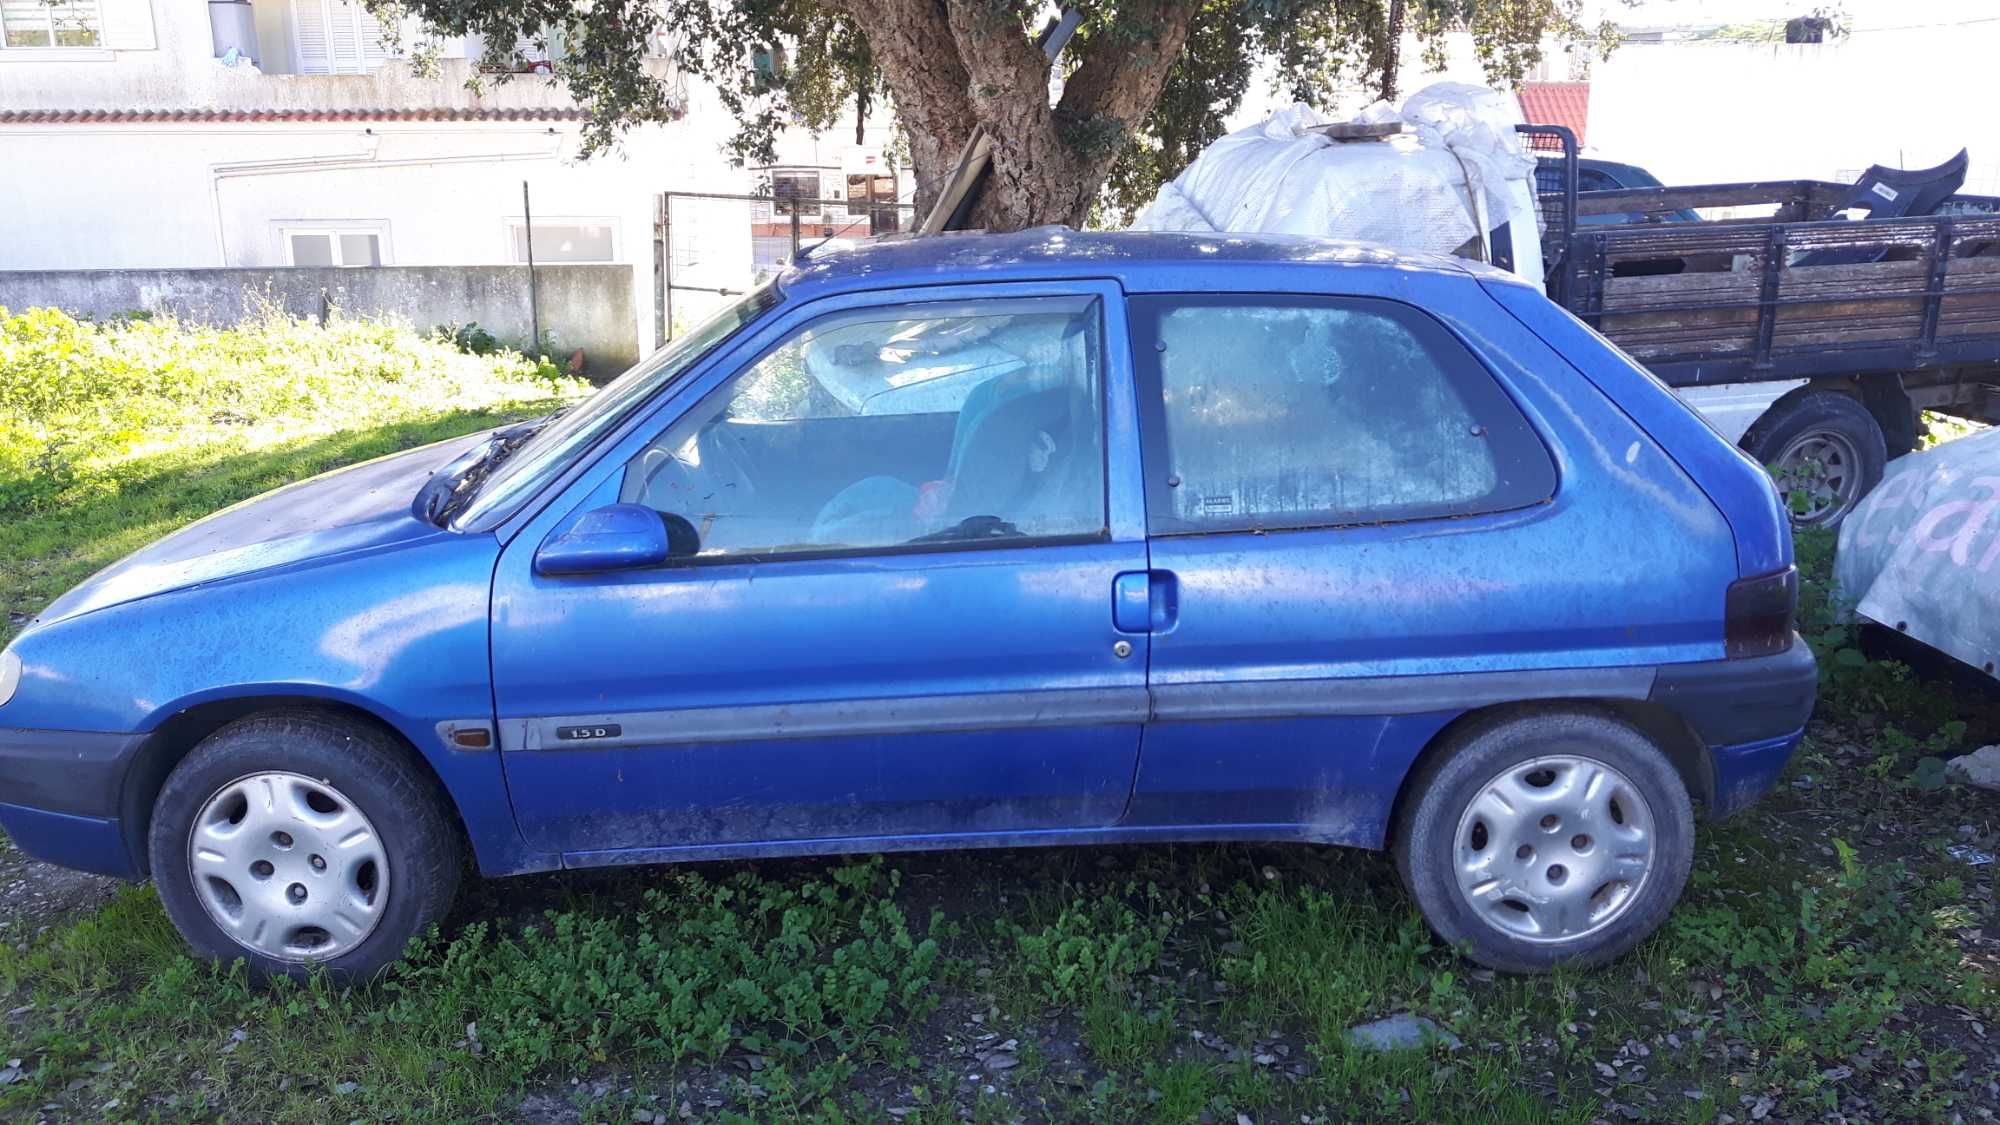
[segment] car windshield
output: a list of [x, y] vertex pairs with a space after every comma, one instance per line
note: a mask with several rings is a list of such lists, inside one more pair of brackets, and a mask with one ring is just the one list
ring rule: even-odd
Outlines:
[[579, 452], [628, 417], [635, 408], [677, 378], [724, 340], [759, 318], [780, 301], [775, 285], [765, 285], [716, 313], [692, 331], [641, 362], [585, 400], [556, 417], [499, 463], [454, 521], [456, 527], [475, 525], [511, 508], [534, 491]]

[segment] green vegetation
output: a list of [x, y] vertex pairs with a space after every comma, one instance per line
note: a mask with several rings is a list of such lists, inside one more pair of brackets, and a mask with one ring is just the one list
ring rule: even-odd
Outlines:
[[[1436, 944], [1377, 855], [1313, 847], [1048, 849], [576, 874], [474, 884], [447, 926], [374, 986], [249, 988], [240, 972], [194, 964], [146, 887], [122, 889], [105, 905], [0, 944], [0, 1117], [23, 1120], [915, 1122], [1598, 1121], [1974, 1120], [1996, 1109], [1995, 864], [1970, 865], [1964, 847], [1995, 848], [1994, 806], [1927, 773], [1923, 762], [2000, 735], [1990, 704], [1871, 651], [1872, 640], [1835, 620], [1828, 535], [1801, 535], [1805, 625], [1823, 663], [1825, 707], [1779, 790], [1734, 820], [1702, 826], [1689, 893], [1661, 933], [1629, 958], [1595, 971], [1523, 979], [1486, 973]], [[0, 589], [23, 614], [89, 568], [207, 510], [307, 473], [532, 412], [575, 388], [504, 352], [480, 359], [387, 325], [274, 323], [225, 334], [150, 322], [82, 326], [34, 312], [5, 320], [6, 508], [0, 522]], [[1401, 1013], [1422, 1017], [1458, 1040], [1381, 1054], [1348, 1043], [1353, 1025]], [[281, 387], [256, 387], [195, 345], [203, 339], [263, 367]], [[60, 482], [22, 474], [61, 460]]]
[[500, 350], [480, 357], [390, 321], [336, 318], [325, 326], [275, 315], [229, 330], [189, 326], [167, 319], [129, 318], [100, 323], [79, 321], [53, 309], [0, 310], [0, 611], [0, 641], [60, 591], [116, 558], [210, 511], [328, 469], [545, 412], [585, 388], [549, 367]]
[[[1977, 928], [1992, 925], [1991, 875], [1943, 854], [1952, 819], [1979, 815], [1957, 796], [1921, 805], [1862, 776], [1851, 786], [1790, 787], [1742, 819], [1705, 830], [1690, 894], [1662, 934], [1625, 961], [1592, 973], [1497, 978], [1437, 947], [1374, 857], [1325, 848], [1163, 848], [967, 854], [827, 865], [777, 864], [524, 880], [486, 885], [408, 965], [371, 989], [282, 986], [266, 994], [188, 961], [147, 888], [128, 889], [99, 913], [0, 954], [0, 1001], [12, 1009], [4, 1051], [20, 1074], [0, 1091], [0, 1114], [251, 1121], [536, 1119], [639, 1120], [775, 1121], [950, 1120], [1165, 1121], [1234, 1120], [1588, 1121], [1630, 1106], [1649, 1119], [1809, 1118], [1865, 1103], [1874, 1119], [1937, 1120], [1990, 1103], [1991, 968], [1968, 960]], [[1348, 1026], [1402, 1011], [1426, 1017], [1464, 1042], [1381, 1055], [1346, 1044]], [[1928, 822], [1864, 845], [1875, 815], [1905, 823]], [[1853, 819], [1863, 796], [1880, 806], [1867, 825]]]
[[1819, 716], [1872, 731], [1874, 738], [1864, 770], [1875, 779], [1933, 791], [1944, 786], [1944, 757], [1982, 744], [1968, 741], [1969, 722], [1960, 713], [1973, 703], [1927, 681], [1905, 661], [1869, 651], [1867, 634], [1841, 603], [1831, 580], [1835, 534], [1823, 529], [1808, 529], [1794, 536], [1801, 575], [1799, 628], [1816, 654], [1821, 682]]

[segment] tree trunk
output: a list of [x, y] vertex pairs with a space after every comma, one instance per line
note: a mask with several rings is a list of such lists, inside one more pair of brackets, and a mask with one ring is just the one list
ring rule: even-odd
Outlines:
[[865, 34], [893, 100], [895, 112], [907, 139], [912, 166], [916, 212], [920, 219], [935, 201], [975, 123], [967, 95], [970, 77], [951, 46], [951, 35], [940, 0], [833, 0]]
[[1380, 100], [1394, 102], [1398, 95], [1400, 47], [1406, 21], [1405, 0], [1390, 0], [1390, 5], [1386, 31], [1387, 41], [1386, 51], [1383, 61]]
[[1134, 0], [1120, 5], [1115, 31], [1084, 43], [1074, 53], [1058, 105], [1048, 105], [1049, 62], [1018, 25], [994, 27], [995, 6], [982, 0], [946, 0], [951, 25], [972, 80], [972, 108], [995, 142], [992, 169], [975, 218], [988, 230], [1012, 230], [1047, 224], [1084, 225], [1117, 158], [1156, 103], [1174, 61], [1185, 47], [1200, 0]]
[[828, 0], [864, 29], [908, 139], [919, 216], [930, 210], [975, 126], [982, 126], [993, 145], [989, 172], [973, 216], [973, 225], [1000, 232], [1059, 222], [1079, 227], [1087, 220], [1103, 182], [1129, 138], [1152, 109], [1172, 63], [1184, 47], [1198, 0], [1132, 0], [1120, 7], [1119, 34], [1086, 44], [1065, 82], [1060, 105], [1049, 104], [1050, 65], [1011, 7], [986, 0]]

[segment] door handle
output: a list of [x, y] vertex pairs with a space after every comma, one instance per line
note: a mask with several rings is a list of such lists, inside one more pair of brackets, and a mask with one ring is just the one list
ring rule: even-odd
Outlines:
[[1113, 615], [1114, 627], [1121, 632], [1142, 633], [1150, 631], [1150, 601], [1148, 571], [1120, 573], [1114, 578], [1113, 595]]
[[1170, 631], [1178, 620], [1178, 581], [1174, 572], [1163, 570], [1152, 570], [1147, 573], [1148, 583], [1148, 605], [1150, 630], [1155, 633], [1164, 633]]
[[1113, 597], [1113, 626], [1121, 632], [1134, 633], [1155, 633], [1170, 630], [1178, 617], [1178, 584], [1173, 572], [1154, 570], [1122, 573], [1114, 578]]

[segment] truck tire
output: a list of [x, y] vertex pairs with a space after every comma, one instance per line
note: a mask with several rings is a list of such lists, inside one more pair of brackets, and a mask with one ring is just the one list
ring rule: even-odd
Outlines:
[[1798, 526], [1835, 527], [1882, 478], [1888, 457], [1883, 429], [1866, 407], [1849, 395], [1832, 391], [1813, 391], [1780, 401], [1750, 428], [1740, 445], [1771, 470]]

